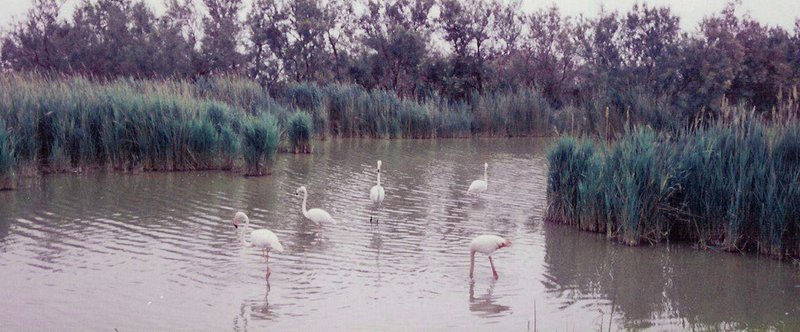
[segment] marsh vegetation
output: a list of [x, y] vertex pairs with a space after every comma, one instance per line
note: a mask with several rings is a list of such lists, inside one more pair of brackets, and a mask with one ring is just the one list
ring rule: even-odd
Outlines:
[[751, 251], [777, 258], [800, 257], [800, 127], [793, 121], [767, 122], [742, 113], [727, 121], [697, 127], [672, 134], [639, 127], [626, 132], [617, 139], [609, 142], [587, 138], [564, 137], [558, 140], [548, 155], [549, 165], [547, 196], [549, 206], [545, 220], [572, 225], [584, 230], [604, 233], [609, 237], [630, 245], [646, 242], [653, 243], [669, 240], [688, 240], [703, 248], [716, 248], [729, 251]]

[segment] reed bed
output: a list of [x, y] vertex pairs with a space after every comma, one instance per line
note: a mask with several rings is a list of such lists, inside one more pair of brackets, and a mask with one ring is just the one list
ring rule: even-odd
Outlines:
[[[4, 121], [0, 154], [0, 168], [6, 168], [10, 157], [11, 169], [34, 169], [38, 172], [54, 172], [77, 171], [87, 168], [110, 168], [119, 170], [172, 171], [208, 169], [238, 169], [244, 161], [241, 147], [246, 145], [245, 124], [261, 121], [262, 114], [282, 112], [276, 104], [261, 103], [259, 107], [246, 110], [240, 106], [210, 99], [199, 93], [197, 87], [187, 82], [121, 80], [101, 83], [80, 77], [54, 78], [39, 76], [4, 75], [0, 79], [0, 120]], [[271, 132], [267, 136], [278, 136], [279, 129], [276, 124], [262, 127]], [[275, 152], [264, 153], [262, 156], [273, 157]], [[276, 150], [276, 144], [266, 145]], [[272, 162], [265, 159], [262, 163]]]
[[286, 106], [309, 112], [312, 116], [316, 135], [327, 135], [339, 137], [406, 138], [436, 138], [469, 137], [475, 135], [498, 136], [526, 136], [535, 135], [544, 136], [558, 133], [553, 128], [554, 119], [548, 102], [534, 90], [527, 90], [517, 93], [475, 95], [469, 103], [462, 101], [452, 101], [437, 97], [420, 100], [403, 99], [390, 91], [377, 90], [369, 91], [355, 85], [331, 85], [323, 87], [313, 84], [292, 84], [276, 93]]
[[642, 128], [629, 131], [611, 143], [584, 138], [567, 137], [559, 139], [549, 153], [548, 200], [547, 221], [568, 224], [585, 230], [606, 233], [609, 237], [629, 245], [667, 240], [682, 240], [693, 241], [703, 248], [715, 248], [730, 251], [751, 251], [777, 258], [800, 257], [800, 125], [793, 121], [788, 124], [772, 124], [742, 115], [733, 121], [709, 126], [701, 126], [671, 134]]
[[[408, 138], [439, 138], [485, 136], [550, 136], [562, 133], [608, 133], [618, 129], [608, 127], [609, 116], [597, 118], [596, 108], [605, 107], [600, 102], [579, 107], [570, 105], [555, 110], [534, 88], [502, 93], [474, 94], [465, 100], [453, 101], [432, 94], [420, 99], [401, 98], [392, 91], [368, 90], [356, 85], [319, 85], [312, 83], [291, 83], [266, 90], [252, 80], [228, 76], [199, 78], [193, 81], [116, 79], [109, 81], [77, 76], [48, 76], [36, 74], [2, 74], [0, 78], [0, 120], [4, 121], [4, 131], [0, 148], [0, 177], [4, 179], [50, 172], [81, 171], [88, 168], [106, 168], [120, 170], [169, 171], [222, 169], [253, 175], [268, 174], [275, 151], [265, 151], [281, 146], [283, 151], [310, 152], [312, 140], [331, 137]], [[618, 119], [620, 112], [612, 112], [611, 119]], [[631, 117], [635, 121], [644, 117], [636, 115]]]

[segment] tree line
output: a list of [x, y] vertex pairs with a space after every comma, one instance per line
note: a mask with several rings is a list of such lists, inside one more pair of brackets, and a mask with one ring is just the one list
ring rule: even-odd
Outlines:
[[254, 0], [246, 6], [243, 0], [164, 0], [165, 12], [158, 14], [142, 0], [83, 0], [69, 17], [65, 17], [60, 0], [34, 0], [26, 15], [7, 28], [2, 36], [1, 64], [5, 71], [75, 74], [104, 79], [121, 77], [194, 79], [216, 75], [248, 76], [269, 90], [279, 89], [291, 82], [358, 85], [368, 90], [389, 90], [404, 98], [422, 100], [435, 96], [466, 103], [480, 95], [536, 89], [555, 109], [577, 105], [600, 113], [609, 106], [617, 112], [645, 108], [671, 108], [671, 116], [694, 118], [701, 112], [718, 112], [724, 103], [743, 104], [766, 113], [798, 98], [795, 86], [800, 82], [800, 19], [791, 31], [736, 14], [736, 2], [703, 19], [694, 31], [682, 31], [679, 18], [667, 7], [636, 5], [624, 12], [603, 11], [593, 18], [564, 16], [556, 6], [531, 12], [522, 11], [520, 1], [432, 0], [349, 1], [345, 0]]

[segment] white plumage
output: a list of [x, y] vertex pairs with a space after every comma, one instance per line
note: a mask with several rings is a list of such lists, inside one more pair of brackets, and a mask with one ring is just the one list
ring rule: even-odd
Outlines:
[[[268, 250], [266, 251], [273, 250], [283, 253], [284, 249], [277, 236], [271, 231], [267, 229], [258, 229], [252, 231], [250, 234], [250, 242], [243, 238], [243, 243], [248, 246], [252, 246]], [[238, 229], [239, 224], [244, 223], [245, 228], [250, 229], [250, 221], [248, 216], [242, 212], [237, 212], [234, 217], [233, 222], [234, 226]]]
[[307, 198], [308, 194], [305, 186], [302, 186], [297, 189], [295, 194], [298, 195], [302, 192], [303, 193], [302, 212], [305, 217], [310, 220], [319, 225], [328, 224], [337, 224], [336, 220], [333, 219], [330, 214], [323, 210], [318, 208], [314, 208], [309, 210], [306, 208]]
[[475, 253], [478, 252], [487, 255], [491, 265], [494, 278], [497, 279], [498, 275], [493, 264], [491, 254], [501, 248], [511, 246], [511, 241], [495, 235], [480, 235], [473, 239], [470, 244], [470, 278], [473, 277]]
[[284, 249], [278, 238], [276, 234], [271, 231], [267, 229], [259, 229], [251, 232], [250, 239], [251, 244], [256, 247], [267, 248], [270, 250], [274, 250], [283, 253]]
[[472, 182], [467, 191], [467, 194], [473, 194], [477, 195], [484, 192], [488, 189], [488, 163], [484, 163], [484, 180], [476, 180]]
[[385, 198], [385, 194], [384, 189], [381, 184], [381, 167], [382, 163], [379, 159], [377, 162], [377, 184], [371, 188], [370, 193], [370, 197], [371, 201], [377, 204], [381, 204]]
[[[246, 238], [242, 238], [242, 243], [246, 246], [257, 247], [262, 249], [262, 255], [265, 257], [267, 266], [266, 273], [266, 279], [268, 280], [271, 274], [271, 270], [268, 263], [269, 255], [269, 251], [274, 250], [279, 252], [283, 252], [284, 248], [280, 242], [276, 234], [267, 229], [258, 229], [250, 232], [250, 242]], [[249, 231], [250, 225], [250, 221], [248, 216], [242, 212], [237, 212], [233, 219], [233, 224], [237, 229], [240, 223], [244, 223], [244, 227]]]

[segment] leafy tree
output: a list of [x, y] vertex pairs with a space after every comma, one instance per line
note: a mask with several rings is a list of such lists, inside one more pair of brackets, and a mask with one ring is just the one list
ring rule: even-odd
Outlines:
[[60, 9], [60, 3], [56, 0], [34, 0], [24, 19], [16, 23], [2, 40], [2, 47], [1, 53], [3, 67], [15, 70], [64, 71], [67, 67], [67, 62], [64, 53], [65, 36], [68, 32], [69, 26], [63, 22], [58, 22], [58, 16]]
[[422, 66], [428, 54], [428, 48], [427, 41], [431, 34], [428, 17], [433, 4], [431, 0], [399, 0], [392, 2], [368, 2], [368, 10], [358, 21], [362, 32], [361, 41], [365, 47], [365, 51], [360, 60], [360, 65], [351, 69], [351, 74], [358, 83], [368, 87], [394, 90], [403, 95], [414, 95], [420, 82]]
[[242, 0], [202, 0], [209, 14], [203, 20], [203, 27], [204, 35], [201, 42], [202, 61], [199, 65], [198, 72], [202, 74], [209, 74], [239, 71], [243, 58], [238, 49], [241, 29], [238, 16], [242, 6]]

